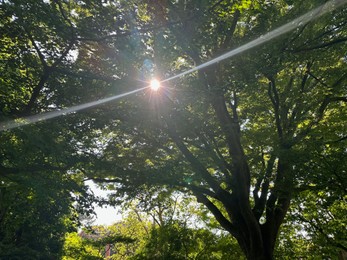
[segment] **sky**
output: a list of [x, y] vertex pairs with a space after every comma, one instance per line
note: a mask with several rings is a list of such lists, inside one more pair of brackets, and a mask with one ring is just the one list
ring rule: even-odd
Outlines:
[[[97, 225], [110, 225], [120, 220], [121, 220], [122, 216], [120, 212], [120, 208], [116, 208], [111, 206], [98, 207], [100, 206], [95, 205], [95, 212], [97, 216], [96, 221], [92, 224]], [[91, 189], [96, 196], [98, 196], [106, 198], [109, 193], [112, 193], [109, 191], [107, 191], [99, 189], [92, 181], [87, 181], [86, 183]]]

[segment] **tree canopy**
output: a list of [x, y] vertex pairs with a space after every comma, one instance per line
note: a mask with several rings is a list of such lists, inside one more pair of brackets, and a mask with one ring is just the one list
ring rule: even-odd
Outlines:
[[[33, 251], [33, 257], [52, 258], [59, 256], [63, 245], [62, 234], [78, 224], [77, 213], [91, 214], [93, 199], [83, 181], [91, 179], [114, 191], [109, 203], [119, 203], [141, 197], [148, 203], [157, 199], [157, 193], [180, 192], [194, 197], [225, 231], [235, 238], [247, 259], [271, 259], [282, 254], [290, 254], [285, 250], [298, 250], [298, 254], [315, 251], [323, 255], [336, 256], [340, 250], [347, 251], [347, 243], [344, 233], [346, 225], [346, 137], [347, 29], [345, 1], [329, 1], [329, 11], [321, 1], [294, 1], [198, 0], [114, 1], [9, 0], [1, 1], [0, 14], [0, 119], [2, 130], [0, 134], [0, 257], [19, 254], [25, 247]], [[59, 110], [147, 87], [151, 78], [157, 78], [163, 86], [157, 91], [145, 90], [81, 111], [7, 130], [5, 122], [20, 122], [29, 116]], [[266, 34], [317, 7], [308, 20], [290, 31], [242, 53], [180, 77], [176, 76]], [[301, 241], [310, 241], [311, 245], [299, 249]], [[161, 232], [170, 232], [178, 226], [172, 225]]]

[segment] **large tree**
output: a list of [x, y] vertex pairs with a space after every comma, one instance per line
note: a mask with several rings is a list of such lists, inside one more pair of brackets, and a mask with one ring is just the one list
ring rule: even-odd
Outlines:
[[[45, 1], [2, 1], [0, 5], [0, 118], [1, 122], [0, 145], [0, 258], [11, 259], [25, 258], [32, 259], [56, 259], [60, 256], [65, 233], [76, 228], [78, 221], [78, 213], [88, 214], [92, 211], [91, 197], [84, 184], [81, 172], [76, 170], [77, 164], [87, 160], [87, 152], [80, 147], [89, 140], [81, 140], [86, 131], [87, 120], [76, 126], [77, 118], [70, 117], [6, 131], [2, 127], [12, 120], [20, 121], [24, 117], [69, 106], [81, 98], [73, 94], [75, 85], [70, 80], [71, 88], [67, 90], [65, 84], [67, 71], [73, 75], [74, 52], [78, 44], [74, 26], [67, 16], [68, 8], [60, 1], [51, 2]], [[79, 14], [79, 18], [83, 21], [83, 9], [75, 9]]]
[[[163, 82], [163, 88], [157, 92], [145, 91], [114, 103], [52, 121], [1, 133], [8, 147], [2, 149], [1, 178], [3, 184], [12, 184], [5, 176], [20, 170], [20, 176], [28, 176], [23, 169], [32, 169], [38, 165], [44, 165], [46, 174], [56, 172], [69, 177], [84, 174], [89, 178], [114, 184], [118, 197], [131, 197], [154, 186], [170, 188], [191, 194], [211, 212], [222, 227], [236, 238], [247, 259], [272, 259], [278, 233], [292, 201], [299, 202], [307, 190], [314, 198], [328, 180], [330, 186], [341, 181], [344, 188], [346, 180], [337, 177], [325, 178], [324, 167], [314, 168], [315, 162], [337, 150], [343, 155], [346, 130], [343, 123], [346, 113], [346, 32], [345, 9], [343, 5], [324, 16], [315, 19], [280, 37], [237, 56], [182, 77]], [[15, 118], [73, 105], [140, 87], [152, 76], [165, 79], [178, 74], [265, 34], [317, 6], [319, 1], [208, 1], [57, 1], [5, 1], [1, 10], [2, 50], [1, 54], [1, 120]], [[15, 154], [20, 154], [32, 136], [39, 136], [39, 140], [49, 140], [51, 152], [40, 147], [27, 165], [16, 162], [15, 156], [10, 157], [11, 147], [21, 147]], [[344, 169], [326, 172], [330, 176], [343, 176]], [[328, 189], [335, 197], [343, 199], [335, 189]], [[336, 158], [327, 157], [330, 163], [339, 163]], [[303, 210], [308, 210], [308, 205], [301, 205]]]
[[[110, 136], [109, 143], [103, 152], [102, 163], [94, 165], [107, 180], [118, 183], [118, 193], [130, 195], [152, 185], [165, 185], [192, 194], [209, 209], [222, 227], [235, 237], [248, 259], [272, 259], [278, 233], [290, 206], [292, 199], [319, 182], [310, 163], [318, 159], [316, 152], [325, 153], [324, 149], [314, 150], [313, 144], [322, 145], [330, 140], [345, 141], [346, 130], [342, 120], [346, 112], [346, 62], [345, 56], [346, 25], [342, 8], [330, 14], [308, 23], [283, 36], [229, 60], [202, 69], [183, 78], [165, 81], [161, 91], [130, 99], [115, 107], [114, 124], [105, 130]], [[280, 26], [314, 7], [315, 3], [288, 2], [284, 1], [262, 4], [258, 2], [204, 1], [149, 1], [138, 6], [138, 10], [147, 8], [148, 18], [154, 28], [142, 38], [153, 56], [156, 77], [164, 79], [198, 65]], [[327, 137], [327, 130], [332, 136]]]

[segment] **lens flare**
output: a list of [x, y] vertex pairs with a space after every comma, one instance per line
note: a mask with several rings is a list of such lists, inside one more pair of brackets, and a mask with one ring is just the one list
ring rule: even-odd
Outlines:
[[4, 122], [0, 122], [0, 132], [8, 130], [13, 129], [26, 125], [32, 124], [38, 122], [43, 121], [61, 116], [76, 112], [93, 107], [119, 99], [136, 93], [149, 87], [144, 87], [142, 88], [136, 89], [125, 93], [94, 101], [86, 103], [55, 111], [48, 112], [35, 115], [8, 121]]
[[162, 82], [166, 82], [190, 74], [203, 68], [207, 67], [224, 60], [244, 52], [267, 42], [282, 35], [307, 24], [329, 12], [331, 12], [338, 8], [347, 3], [347, 0], [332, 0], [314, 9], [278, 28], [271, 31], [266, 34], [259, 37], [235, 49], [231, 50], [224, 54], [201, 64], [181, 73], [177, 74], [173, 76], [163, 80]]
[[150, 82], [150, 88], [154, 91], [158, 91], [161, 86], [160, 83], [160, 81], [156, 79], [152, 79]]
[[347, 3], [347, 0], [330, 0], [324, 4], [291, 21], [280, 27], [271, 31], [264, 35], [254, 40], [211, 60], [194, 67], [188, 70], [165, 79], [161, 81], [154, 79], [150, 80], [149, 86], [112, 97], [106, 98], [91, 102], [56, 111], [49, 112], [15, 120], [4, 122], [0, 122], [0, 132], [3, 131], [46, 120], [85, 109], [118, 99], [135, 93], [143, 90], [149, 87], [154, 91], [158, 91], [161, 87], [161, 83], [173, 80], [219, 62], [232, 57], [255, 47], [265, 43], [290, 31], [303, 26], [308, 23], [329, 12], [333, 11]]

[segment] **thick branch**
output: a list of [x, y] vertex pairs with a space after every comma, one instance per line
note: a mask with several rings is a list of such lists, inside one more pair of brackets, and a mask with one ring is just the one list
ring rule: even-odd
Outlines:
[[313, 128], [317, 125], [318, 125], [321, 120], [323, 119], [324, 115], [324, 113], [329, 104], [333, 102], [339, 102], [339, 101], [343, 102], [347, 102], [347, 97], [334, 97], [326, 96], [322, 102], [320, 106], [317, 111], [317, 115], [315, 119], [310, 122], [306, 128], [299, 133], [298, 133], [296, 137], [293, 138], [293, 144], [297, 143], [309, 134], [312, 129]]
[[207, 141], [205, 137], [203, 139], [205, 140], [204, 144], [206, 148], [207, 149], [205, 149], [218, 166], [223, 173], [224, 173], [226, 180], [229, 183], [227, 184], [231, 184], [231, 173], [230, 166], [225, 160], [215, 143], [214, 144], [214, 148], [212, 147], [211, 146], [209, 142]]
[[68, 54], [74, 45], [75, 44], [75, 40], [73, 40], [75, 39], [71, 40], [69, 44], [65, 49], [61, 55], [57, 60], [55, 60], [51, 66], [52, 69], [57, 67], [63, 60]]
[[40, 93], [48, 79], [51, 73], [49, 67], [46, 67], [44, 70], [43, 74], [40, 79], [40, 80], [36, 86], [33, 89], [30, 99], [25, 108], [22, 114], [21, 114], [22, 116], [25, 115], [29, 114], [32, 108], [33, 108], [36, 101], [39, 96]]
[[69, 19], [65, 13], [64, 9], [61, 2], [59, 1], [61, 0], [54, 0], [54, 1], [58, 6], [60, 12], [65, 21], [69, 24], [71, 32], [71, 34], [72, 38], [76, 38], [75, 35], [74, 29], [75, 29], [73, 24], [70, 19]]
[[275, 232], [277, 233], [280, 227], [280, 226], [283, 222], [286, 214], [289, 208], [291, 200], [291, 191], [284, 194], [282, 193], [279, 198], [276, 205], [274, 218], [275, 222]]
[[[277, 168], [277, 173], [276, 178], [274, 182], [274, 186], [270, 195], [266, 203], [266, 216], [267, 220], [272, 221], [273, 221], [276, 202], [282, 196], [280, 195], [285, 193], [285, 187], [290, 189], [291, 187], [290, 183], [284, 183], [286, 178], [286, 176], [288, 173], [288, 168], [287, 164], [283, 162], [285, 160], [280, 158], [278, 161]], [[287, 148], [284, 152], [288, 153], [289, 151]]]
[[212, 191], [211, 190], [196, 186], [191, 184], [186, 184], [188, 185], [183, 184], [182, 186], [184, 186], [191, 190], [191, 191], [196, 192], [200, 194], [208, 196], [215, 199], [220, 200], [220, 198]]
[[223, 43], [222, 44], [220, 49], [224, 51], [226, 49], [230, 48], [231, 41], [233, 36], [236, 29], [237, 23], [241, 15], [240, 11], [237, 9], [234, 14], [233, 20], [231, 25], [229, 29], [228, 30], [227, 34]]
[[48, 66], [44, 56], [41, 51], [39, 47], [37, 45], [33, 37], [28, 29], [24, 26], [24, 28], [28, 36], [30, 41], [34, 47], [34, 48], [37, 53], [42, 64], [43, 68], [47, 68]]
[[98, 183], [120, 183], [121, 181], [121, 179], [117, 178], [107, 179], [109, 178], [104, 178], [90, 177], [92, 178], [87, 178], [82, 181], [87, 181], [91, 180]]
[[306, 70], [303, 77], [301, 81], [301, 93], [304, 93], [306, 84], [310, 71], [311, 67], [313, 64], [313, 62], [308, 62], [306, 66]]
[[230, 104], [233, 112], [233, 118], [235, 122], [239, 123], [239, 118], [237, 110], [238, 106], [238, 98], [236, 92], [237, 91], [233, 91], [233, 98], [234, 102]]
[[213, 190], [217, 193], [221, 190], [219, 183], [215, 180], [214, 179], [206, 169], [198, 160], [189, 150], [178, 135], [177, 134], [175, 130], [173, 124], [168, 121], [167, 120], [168, 127], [168, 131], [171, 138], [185, 157], [190, 163], [197, 173], [202, 176], [205, 181], [211, 186]]
[[244, 152], [241, 144], [240, 137], [240, 132], [239, 134], [240, 128], [239, 123], [234, 120], [230, 115], [227, 109], [226, 104], [224, 97], [222, 93], [215, 93], [211, 98], [211, 103], [215, 111], [217, 117], [219, 121], [221, 127], [226, 137], [227, 145], [228, 143], [229, 152], [234, 162], [234, 163], [242, 161], [244, 158]]
[[[254, 214], [258, 222], [265, 208], [268, 192], [270, 182], [270, 178], [272, 174], [275, 158], [273, 154], [267, 164], [265, 175], [261, 187], [261, 194], [259, 198], [255, 200], [255, 205], [253, 209]], [[254, 198], [257, 198], [259, 189], [260, 188], [256, 187], [253, 192], [254, 194]]]
[[280, 115], [280, 111], [279, 98], [275, 83], [275, 80], [272, 78], [274, 77], [268, 77], [269, 80], [268, 93], [269, 96], [274, 108], [275, 117], [275, 121], [278, 134], [280, 139], [283, 140], [283, 131], [281, 123]]
[[321, 49], [322, 48], [331, 47], [333, 45], [345, 42], [347, 41], [347, 39], [345, 36], [344, 38], [340, 38], [332, 41], [321, 44], [307, 48], [303, 48], [294, 50], [293, 52], [296, 53], [305, 52], [313, 50]]
[[33, 107], [38, 98], [40, 93], [55, 67], [57, 67], [67, 55], [73, 46], [75, 41], [71, 41], [67, 48], [65, 50], [57, 60], [50, 67], [45, 64], [43, 72], [43, 74], [40, 79], [38, 83], [34, 88], [32, 94], [28, 103], [24, 111], [24, 114], [29, 113], [30, 111]]
[[325, 142], [327, 144], [337, 143], [342, 141], [347, 140], [347, 135], [345, 136], [344, 136], [338, 139]]
[[198, 202], [199, 202], [205, 205], [212, 213], [215, 217], [216, 219], [221, 225], [226, 230], [231, 234], [237, 238], [239, 236], [237, 231], [235, 227], [233, 225], [221, 212], [207, 197], [197, 192], [193, 192], [196, 197]]
[[22, 114], [24, 115], [28, 114], [33, 107], [39, 96], [39, 95], [45, 84], [49, 78], [51, 73], [63, 60], [68, 54], [74, 45], [75, 41], [73, 40], [72, 40], [57, 60], [55, 60], [51, 66], [48, 66], [43, 54], [42, 53], [35, 42], [29, 31], [27, 31], [27, 33], [34, 47], [37, 52], [43, 66], [43, 74], [40, 79], [38, 83], [33, 89], [30, 99], [24, 110]]

